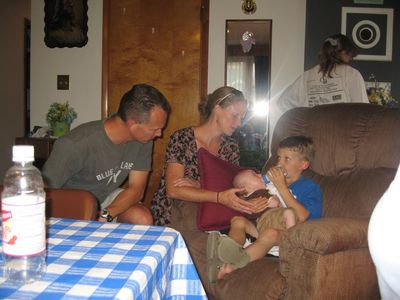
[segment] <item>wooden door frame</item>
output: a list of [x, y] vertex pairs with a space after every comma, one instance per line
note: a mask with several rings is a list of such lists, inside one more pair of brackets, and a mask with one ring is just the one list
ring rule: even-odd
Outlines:
[[[103, 0], [103, 30], [102, 53], [102, 85], [101, 108], [101, 115], [103, 119], [108, 117], [108, 100], [109, 92], [108, 88], [109, 78], [109, 38], [110, 16], [110, 0]], [[209, 0], [201, 0], [200, 13], [201, 30], [200, 53], [200, 85], [199, 87], [201, 100], [208, 95], [208, 50], [209, 28]]]
[[109, 72], [109, 39], [110, 5], [110, 0], [103, 0], [103, 30], [102, 53], [102, 85], [101, 108], [101, 115], [103, 119], [108, 118], [108, 96], [109, 90], [108, 92]]

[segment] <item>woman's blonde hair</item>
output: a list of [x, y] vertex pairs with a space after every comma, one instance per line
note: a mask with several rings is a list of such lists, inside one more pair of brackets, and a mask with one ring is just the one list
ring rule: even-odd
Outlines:
[[210, 94], [204, 99], [199, 103], [198, 107], [201, 117], [207, 120], [210, 117], [211, 113], [215, 106], [220, 105], [218, 106], [224, 107], [228, 106], [239, 101], [247, 102], [242, 92], [232, 87], [224, 86], [217, 89], [212, 93]]

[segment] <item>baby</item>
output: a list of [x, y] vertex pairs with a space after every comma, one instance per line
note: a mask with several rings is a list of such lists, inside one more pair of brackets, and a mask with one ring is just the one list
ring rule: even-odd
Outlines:
[[[269, 208], [257, 218], [256, 222], [257, 230], [262, 231], [266, 229], [266, 228], [287, 229], [293, 226], [297, 223], [297, 217], [295, 212], [292, 208], [288, 208], [272, 182], [269, 181], [267, 176], [256, 172], [250, 169], [247, 169], [239, 172], [235, 177], [232, 184], [236, 187], [245, 189], [245, 193], [244, 197], [247, 199], [251, 199], [259, 197], [264, 197], [269, 198]], [[285, 171], [282, 167], [278, 167], [285, 175]]]

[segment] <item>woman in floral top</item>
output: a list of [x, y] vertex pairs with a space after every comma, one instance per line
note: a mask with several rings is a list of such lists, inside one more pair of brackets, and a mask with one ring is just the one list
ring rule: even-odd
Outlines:
[[167, 148], [163, 173], [158, 191], [154, 195], [151, 207], [155, 225], [167, 225], [171, 223], [171, 208], [174, 201], [200, 202], [213, 200], [241, 212], [254, 213], [264, 209], [264, 204], [247, 202], [237, 197], [236, 193], [241, 189], [233, 188], [219, 193], [218, 200], [216, 192], [201, 189], [199, 182], [199, 171], [197, 153], [198, 149], [203, 148], [220, 158], [235, 164], [239, 164], [239, 149], [236, 141], [231, 136], [235, 130], [239, 127], [247, 109], [247, 103], [240, 91], [230, 87], [221, 87], [213, 92], [206, 100], [199, 105], [199, 110], [202, 116], [206, 121], [198, 126], [180, 129], [171, 135]]

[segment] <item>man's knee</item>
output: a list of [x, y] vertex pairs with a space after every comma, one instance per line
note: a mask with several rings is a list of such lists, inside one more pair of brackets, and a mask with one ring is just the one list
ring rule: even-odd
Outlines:
[[153, 225], [153, 220], [152, 215], [149, 209], [142, 204], [140, 203], [139, 203], [131, 207], [125, 212], [122, 214], [118, 216], [118, 221], [123, 223], [127, 223], [143, 225]]

